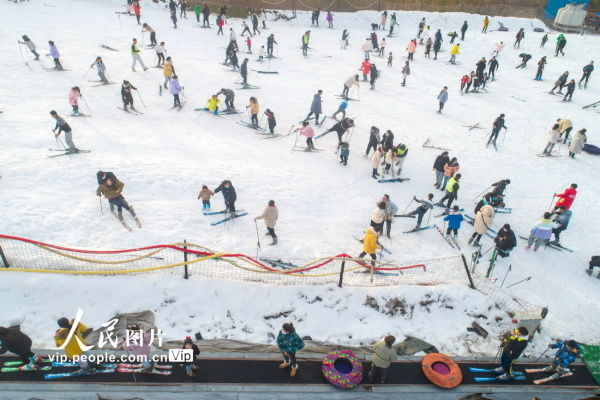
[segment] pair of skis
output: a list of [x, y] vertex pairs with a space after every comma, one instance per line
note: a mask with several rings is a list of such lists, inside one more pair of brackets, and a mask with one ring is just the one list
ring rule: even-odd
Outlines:
[[61, 156], [71, 155], [81, 153], [89, 153], [92, 151], [90, 150], [79, 150], [75, 152], [71, 152], [66, 149], [51, 149], [50, 147], [49, 151], [60, 152], [60, 154], [52, 154], [48, 155], [49, 158], [53, 158]]
[[379, 179], [378, 182], [381, 183], [401, 182], [402, 182], [410, 180], [410, 178], [393, 178], [391, 179]]
[[407, 231], [401, 232], [405, 234], [418, 232], [421, 231], [434, 228], [436, 227], [436, 224], [432, 224], [434, 225], [424, 226], [426, 227], [421, 227]]
[[237, 211], [233, 213], [228, 210], [223, 210], [221, 211], [217, 211], [203, 212], [204, 215], [209, 215], [230, 214], [225, 218], [217, 221], [211, 222], [211, 226], [215, 226], [226, 222], [246, 215], [249, 213], [242, 211], [244, 210], [237, 210]]
[[462, 250], [456, 241], [455, 236], [445, 235], [440, 228], [436, 226], [437, 231], [438, 231], [444, 240], [454, 249], [455, 249]]
[[[113, 212], [113, 213], [117, 219], [118, 220], [119, 220], [125, 229], [131, 232], [132, 230], [132, 228], [127, 224], [123, 218], [119, 218], [119, 217], [117, 214]], [[138, 217], [136, 216], [134, 219], [138, 228], [141, 229], [142, 226], [140, 221]]]
[[[473, 378], [476, 383], [487, 382], [497, 381], [501, 382], [502, 380], [498, 379], [500, 374], [502, 374], [505, 372], [497, 372], [492, 369], [487, 369], [481, 368], [469, 367], [469, 371], [475, 373], [483, 373], [498, 374], [498, 376], [488, 377], [475, 377]], [[523, 381], [527, 379], [524, 373], [519, 371], [513, 371], [511, 379], [519, 381]]]
[[123, 111], [133, 115], [143, 115], [144, 113], [132, 108], [126, 109], [122, 107], [118, 107], [117, 105], [117, 108], [122, 110]]

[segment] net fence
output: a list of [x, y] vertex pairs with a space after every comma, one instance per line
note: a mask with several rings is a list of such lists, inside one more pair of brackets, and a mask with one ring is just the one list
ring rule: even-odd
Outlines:
[[82, 275], [110, 275], [159, 273], [174, 274], [187, 278], [193, 275], [205, 277], [283, 285], [312, 285], [334, 284], [350, 286], [454, 285], [468, 285], [492, 298], [497, 304], [509, 312], [537, 307], [514, 298], [487, 279], [470, 273], [462, 256], [433, 259], [415, 263], [385, 262], [356, 258], [343, 254], [315, 259], [302, 259], [298, 258], [280, 259], [253, 258], [244, 254], [217, 252], [197, 244], [183, 242], [130, 249], [112, 250], [75, 249], [8, 235], [0, 235], [0, 266], [0, 272], [31, 272]]

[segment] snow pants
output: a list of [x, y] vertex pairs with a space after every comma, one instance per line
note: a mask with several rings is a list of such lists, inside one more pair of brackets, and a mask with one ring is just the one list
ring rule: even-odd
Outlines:
[[135, 70], [135, 67], [138, 62], [139, 62], [144, 70], [147, 69], [141, 58], [139, 54], [132, 54], [132, 70]]
[[435, 186], [439, 188], [444, 186], [441, 186], [444, 178], [444, 171], [441, 171], [435, 170]]
[[384, 383], [387, 375], [387, 368], [378, 367], [373, 363], [372, 362], [371, 367], [369, 373], [368, 373], [370, 380], [374, 380], [376, 374], [379, 373], [380, 381], [382, 383]]
[[133, 209], [124, 198], [123, 196], [118, 196], [118, 197], [111, 199], [107, 200], [111, 206], [112, 209], [112, 205], [113, 206], [117, 207], [117, 211], [120, 217], [122, 217], [122, 209], [125, 208], [134, 217], [136, 217], [135, 211]]
[[286, 352], [282, 352], [283, 358], [284, 358], [284, 362], [290, 364], [292, 368], [298, 368], [298, 366], [296, 358], [296, 353]]

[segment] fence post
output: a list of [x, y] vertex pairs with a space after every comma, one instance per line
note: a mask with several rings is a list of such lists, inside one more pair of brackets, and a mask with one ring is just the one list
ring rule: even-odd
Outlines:
[[464, 254], [461, 253], [461, 255], [464, 267], [468, 277], [470, 285], [469, 285], [472, 289], [476, 289], [476, 287], [474, 285], [471, 274], [468, 267], [467, 262], [465, 258]]
[[[186, 263], [184, 266], [184, 278], [187, 279], [189, 278], [188, 268], [188, 264]], [[188, 261], [188, 256], [187, 251], [184, 251], [184, 262], [186, 262]], [[187, 246], [183, 245], [184, 249], [187, 250]], [[185, 239], [184, 238], [184, 243], [187, 243]]]
[[0, 247], [0, 256], [4, 265], [5, 268], [9, 268], [9, 265], [4, 253], [1, 246]]
[[345, 260], [342, 261], [342, 263], [339, 278], [338, 287], [341, 288], [342, 288], [343, 284], [343, 277], [345, 269]]

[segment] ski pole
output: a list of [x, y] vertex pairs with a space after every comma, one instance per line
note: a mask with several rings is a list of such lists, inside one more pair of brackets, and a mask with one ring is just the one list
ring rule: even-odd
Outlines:
[[549, 347], [534, 361], [536, 362], [542, 358], [546, 353], [549, 349], [550, 351], [550, 347]]
[[407, 210], [410, 206], [414, 200], [414, 196], [405, 208], [403, 212], [403, 214], [405, 214]]
[[58, 136], [56, 136], [57, 144], [57, 146], [60, 141], [60, 144], [66, 153], [69, 157], [70, 159], [71, 157], [71, 156], [69, 152], [66, 148], [66, 147], [62, 141]]
[[257, 224], [257, 222], [258, 221], [254, 220], [255, 224], [257, 239], [257, 246], [256, 259], [258, 259], [258, 256], [259, 250], [262, 250], [261, 247], [259, 235]]
[[548, 211], [549, 209], [549, 213], [552, 209], [552, 205], [554, 202], [554, 197], [556, 197], [556, 193], [554, 193], [551, 200], [550, 205]]
[[432, 213], [433, 208], [429, 210], [428, 218], [427, 221], [427, 225], [429, 225], [429, 221]]
[[532, 277], [531, 275], [530, 277], [523, 279], [517, 282], [506, 287], [506, 289], [510, 288], [511, 287], [526, 281], [529, 281]]
[[92, 112], [85, 99], [82, 94], [81, 97], [81, 98], [84, 103], [86, 106], [86, 107], [90, 113], [91, 114]]
[[485, 193], [491, 188], [491, 185], [487, 187], [483, 191], [473, 198], [473, 201], [477, 201], [475, 200], [480, 197]]
[[91, 66], [84, 74], [82, 77], [83, 78], [87, 77], [86, 76], [92, 68]]
[[141, 102], [145, 109], [146, 109], [145, 103], [144, 102], [139, 91], [136, 90], [137, 95], [138, 93], [138, 97], [139, 97]]
[[22, 51], [21, 43], [17, 40], [20, 52], [20, 55], [23, 62], [26, 63], [24, 59], [24, 57]]
[[500, 287], [501, 288], [502, 288], [508, 275], [512, 268], [512, 265], [509, 265], [509, 267], [506, 272], [505, 276], [502, 281]]
[[99, 200], [100, 206], [101, 214], [105, 214], [103, 212], [102, 200], [101, 196], [99, 196]]
[[503, 137], [502, 144], [504, 144], [506, 136], [507, 129], [506, 127], [504, 133]]

